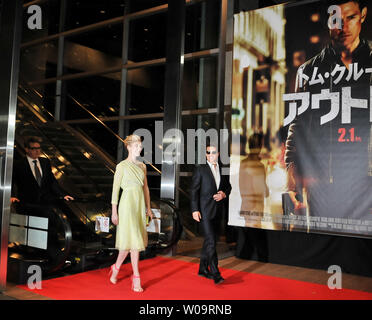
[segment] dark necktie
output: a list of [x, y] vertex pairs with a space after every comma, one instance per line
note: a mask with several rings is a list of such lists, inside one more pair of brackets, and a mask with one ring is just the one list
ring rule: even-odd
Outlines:
[[37, 160], [33, 160], [34, 165], [35, 177], [37, 182], [40, 187], [41, 185], [41, 174], [39, 169], [37, 165]]

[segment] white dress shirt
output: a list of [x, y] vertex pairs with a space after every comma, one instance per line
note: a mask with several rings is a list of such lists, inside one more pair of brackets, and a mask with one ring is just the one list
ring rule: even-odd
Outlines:
[[214, 177], [217, 188], [218, 189], [220, 184], [221, 176], [220, 178], [219, 166], [217, 162], [216, 164], [216, 169], [215, 169], [213, 164], [208, 161], [207, 160], [208, 165], [209, 165]]
[[43, 175], [39, 159], [32, 159], [31, 157], [27, 156], [27, 159], [29, 163], [31, 170], [36, 180], [36, 174], [34, 168], [34, 162], [32, 161], [36, 160], [37, 161], [36, 164], [39, 169], [41, 176], [42, 177]]

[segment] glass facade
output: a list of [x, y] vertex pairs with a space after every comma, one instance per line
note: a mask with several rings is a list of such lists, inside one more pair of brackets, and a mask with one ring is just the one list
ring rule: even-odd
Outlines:
[[88, 0], [90, 1], [82, 0], [77, 1], [75, 0], [67, 0], [67, 12], [64, 29], [69, 30], [90, 25], [99, 22], [119, 17], [123, 15], [126, 7], [126, 0], [112, 0], [108, 1], [94, 0]]
[[204, 108], [213, 108], [216, 106], [217, 92], [217, 66], [218, 60], [217, 56], [212, 56], [204, 58], [194, 59], [185, 62], [182, 87], [182, 110], [188, 110]]
[[147, 10], [155, 7], [167, 5], [166, 4], [169, 2], [165, 0], [142, 0], [140, 1], [129, 1], [128, 6], [128, 12], [130, 13], [139, 12], [137, 11]]
[[186, 10], [185, 33], [185, 53], [199, 51], [218, 47], [220, 12], [221, 6], [220, 1], [210, 0], [206, 0], [187, 7]]
[[34, 46], [25, 48], [21, 53], [20, 62], [20, 68], [22, 71], [20, 74], [20, 82], [24, 81], [31, 82], [43, 80], [48, 78], [52, 78], [57, 76], [57, 68], [58, 46], [58, 41], [54, 40], [49, 42], [44, 43]]
[[[105, 117], [118, 116], [120, 107], [120, 88], [121, 72], [118, 72], [89, 77], [87, 77], [70, 80], [65, 81], [66, 99], [66, 114], [65, 119], [67, 120], [91, 118], [88, 111], [99, 117]], [[80, 107], [79, 104], [83, 104], [84, 108]]]
[[164, 58], [166, 50], [166, 36], [158, 36], [161, 35], [166, 35], [167, 25], [167, 12], [159, 13], [151, 16], [130, 21], [129, 26], [128, 60], [135, 62]]
[[[112, 135], [110, 131], [106, 128], [99, 124], [95, 123], [91, 123], [87, 124], [77, 124], [72, 126], [76, 129], [83, 132], [89, 137], [94, 137], [94, 142], [107, 153], [115, 159], [117, 152], [117, 145], [116, 141], [112, 139]], [[111, 131], [118, 132], [118, 122], [107, 122], [106, 124]]]
[[130, 69], [127, 74], [126, 91], [126, 105], [129, 115], [155, 113], [164, 112], [164, 89], [165, 65], [160, 65], [158, 66], [154, 66], [143, 68]]
[[63, 53], [64, 61], [64, 74], [96, 71], [115, 67], [120, 68], [122, 63], [122, 47], [123, 27], [122, 23], [118, 24], [110, 24], [98, 29], [66, 37], [64, 41], [64, 49]]

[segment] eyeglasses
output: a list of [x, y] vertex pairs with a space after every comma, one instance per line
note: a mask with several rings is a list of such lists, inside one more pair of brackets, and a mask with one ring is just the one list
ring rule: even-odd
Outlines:
[[217, 151], [206, 151], [206, 154], [217, 154]]
[[30, 147], [27, 149], [34, 150], [39, 150], [42, 148], [40, 147]]

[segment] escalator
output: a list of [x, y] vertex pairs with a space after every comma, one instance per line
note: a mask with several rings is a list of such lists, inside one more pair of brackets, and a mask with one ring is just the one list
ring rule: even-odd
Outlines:
[[[22, 241], [11, 241], [9, 245], [10, 265], [17, 266], [23, 261], [25, 265], [29, 263], [40, 265], [45, 275], [53, 274], [62, 270], [69, 272], [78, 272], [110, 264], [116, 257], [117, 252], [113, 249], [115, 244], [115, 226], [110, 224], [109, 232], [101, 232], [96, 230], [96, 217], [111, 217], [111, 191], [116, 162], [103, 150], [81, 131], [61, 122], [54, 122], [53, 117], [43, 106], [41, 97], [36, 90], [26, 88], [20, 84], [18, 94], [18, 103], [15, 142], [15, 161], [25, 155], [24, 144], [25, 138], [29, 136], [37, 136], [42, 138], [43, 155], [51, 161], [53, 172], [60, 186], [66, 193], [75, 197], [74, 201], [61, 201], [61, 205], [57, 208], [22, 208], [22, 206], [12, 206], [12, 212], [15, 222], [11, 227], [22, 235]], [[171, 203], [157, 198], [151, 193], [151, 207], [160, 211], [159, 228], [154, 232], [149, 232], [149, 246], [143, 254], [143, 258], [151, 256], [168, 249], [176, 243], [180, 237], [182, 228], [179, 218], [179, 212]], [[49, 217], [49, 233], [46, 241], [48, 249], [31, 247], [23, 233], [26, 228], [31, 235], [42, 229], [28, 230], [29, 226], [20, 225], [24, 220], [21, 216], [27, 216], [28, 221]], [[19, 278], [12, 282], [22, 282]]]

